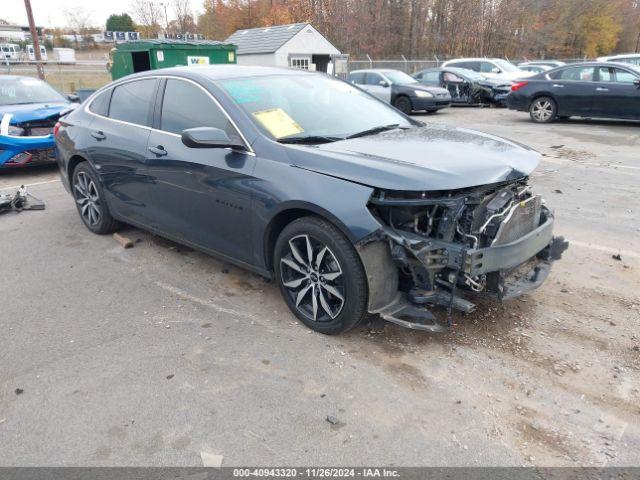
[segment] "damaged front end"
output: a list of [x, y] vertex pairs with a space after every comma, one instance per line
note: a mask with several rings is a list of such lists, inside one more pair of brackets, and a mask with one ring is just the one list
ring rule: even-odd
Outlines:
[[0, 167], [17, 167], [55, 162], [55, 149], [53, 133], [53, 129], [61, 114], [59, 112], [46, 118], [32, 119], [21, 121], [15, 121], [12, 114], [8, 113], [3, 115], [0, 120]]
[[493, 297], [500, 301], [516, 297], [540, 286], [548, 276], [551, 263], [559, 258], [569, 244], [561, 237], [553, 237], [553, 215], [539, 196], [532, 193], [525, 180], [521, 180], [445, 192], [404, 192], [376, 190], [367, 206], [384, 227], [361, 241], [358, 247], [369, 280], [370, 300], [369, 310], [392, 322], [411, 328], [426, 330], [442, 330], [427, 306], [437, 306], [467, 312], [473, 311], [476, 305], [462, 295]]

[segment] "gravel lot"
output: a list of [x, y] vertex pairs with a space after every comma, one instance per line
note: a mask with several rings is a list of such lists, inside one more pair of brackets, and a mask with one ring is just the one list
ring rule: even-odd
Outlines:
[[375, 317], [345, 336], [328, 337], [313, 333], [295, 321], [272, 283], [196, 252], [132, 228], [124, 232], [140, 242], [126, 251], [110, 236], [95, 236], [84, 228], [54, 168], [0, 174], [0, 190], [23, 183], [47, 202], [47, 210], [0, 215], [0, 263], [3, 281], [0, 325], [0, 465], [201, 465], [201, 452], [222, 455], [224, 466], [241, 465], [640, 465], [640, 191], [640, 124], [573, 120], [546, 126], [532, 124], [526, 115], [499, 109], [454, 108], [422, 119], [468, 127], [514, 139], [537, 149], [545, 155], [531, 182], [557, 213], [557, 231], [573, 243], [542, 289], [505, 305], [487, 304], [470, 316], [456, 316], [457, 326], [445, 335], [402, 330]]

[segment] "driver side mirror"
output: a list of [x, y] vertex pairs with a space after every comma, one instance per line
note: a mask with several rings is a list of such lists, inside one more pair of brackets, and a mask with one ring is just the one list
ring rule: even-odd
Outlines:
[[242, 143], [236, 140], [231, 140], [225, 131], [219, 128], [205, 127], [198, 127], [184, 130], [181, 135], [182, 143], [186, 146], [192, 148], [230, 148], [238, 150], [246, 150], [246, 146]]
[[640, 88], [640, 79], [635, 79], [634, 82], [633, 82], [636, 87]]
[[72, 94], [65, 95], [69, 101], [73, 103], [81, 103], [80, 97], [78, 95]]
[[492, 73], [496, 73], [497, 74], [501, 73], [501, 70], [499, 68], [495, 67], [494, 66], [491, 70]]
[[385, 88], [388, 88], [390, 85], [387, 81], [383, 80], [382, 79], [379, 83], [379, 85]]

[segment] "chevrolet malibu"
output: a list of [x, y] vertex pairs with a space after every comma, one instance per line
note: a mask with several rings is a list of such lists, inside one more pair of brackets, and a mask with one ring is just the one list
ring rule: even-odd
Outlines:
[[472, 312], [474, 297], [513, 298], [541, 285], [568, 244], [552, 234], [554, 215], [526, 183], [529, 175], [539, 162], [539, 155], [530, 149], [501, 138], [468, 130], [420, 123], [349, 83], [318, 73], [264, 67], [208, 66], [146, 72], [129, 76], [100, 89], [60, 122], [56, 130], [57, 159], [64, 184], [73, 197], [82, 222], [94, 233], [107, 234], [124, 222], [211, 254], [276, 281], [289, 308], [307, 326], [322, 333], [337, 334], [353, 328], [369, 312], [406, 327], [431, 331], [444, 328], [433, 314], [434, 307]]

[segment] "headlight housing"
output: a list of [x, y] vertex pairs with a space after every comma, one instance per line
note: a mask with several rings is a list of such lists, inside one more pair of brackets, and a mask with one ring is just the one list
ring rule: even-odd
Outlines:
[[415, 90], [414, 92], [417, 97], [422, 98], [433, 98], [434, 96], [433, 94], [427, 91], [419, 90]]
[[15, 136], [23, 136], [25, 131], [23, 128], [11, 125], [10, 125], [8, 129], [8, 135]]

